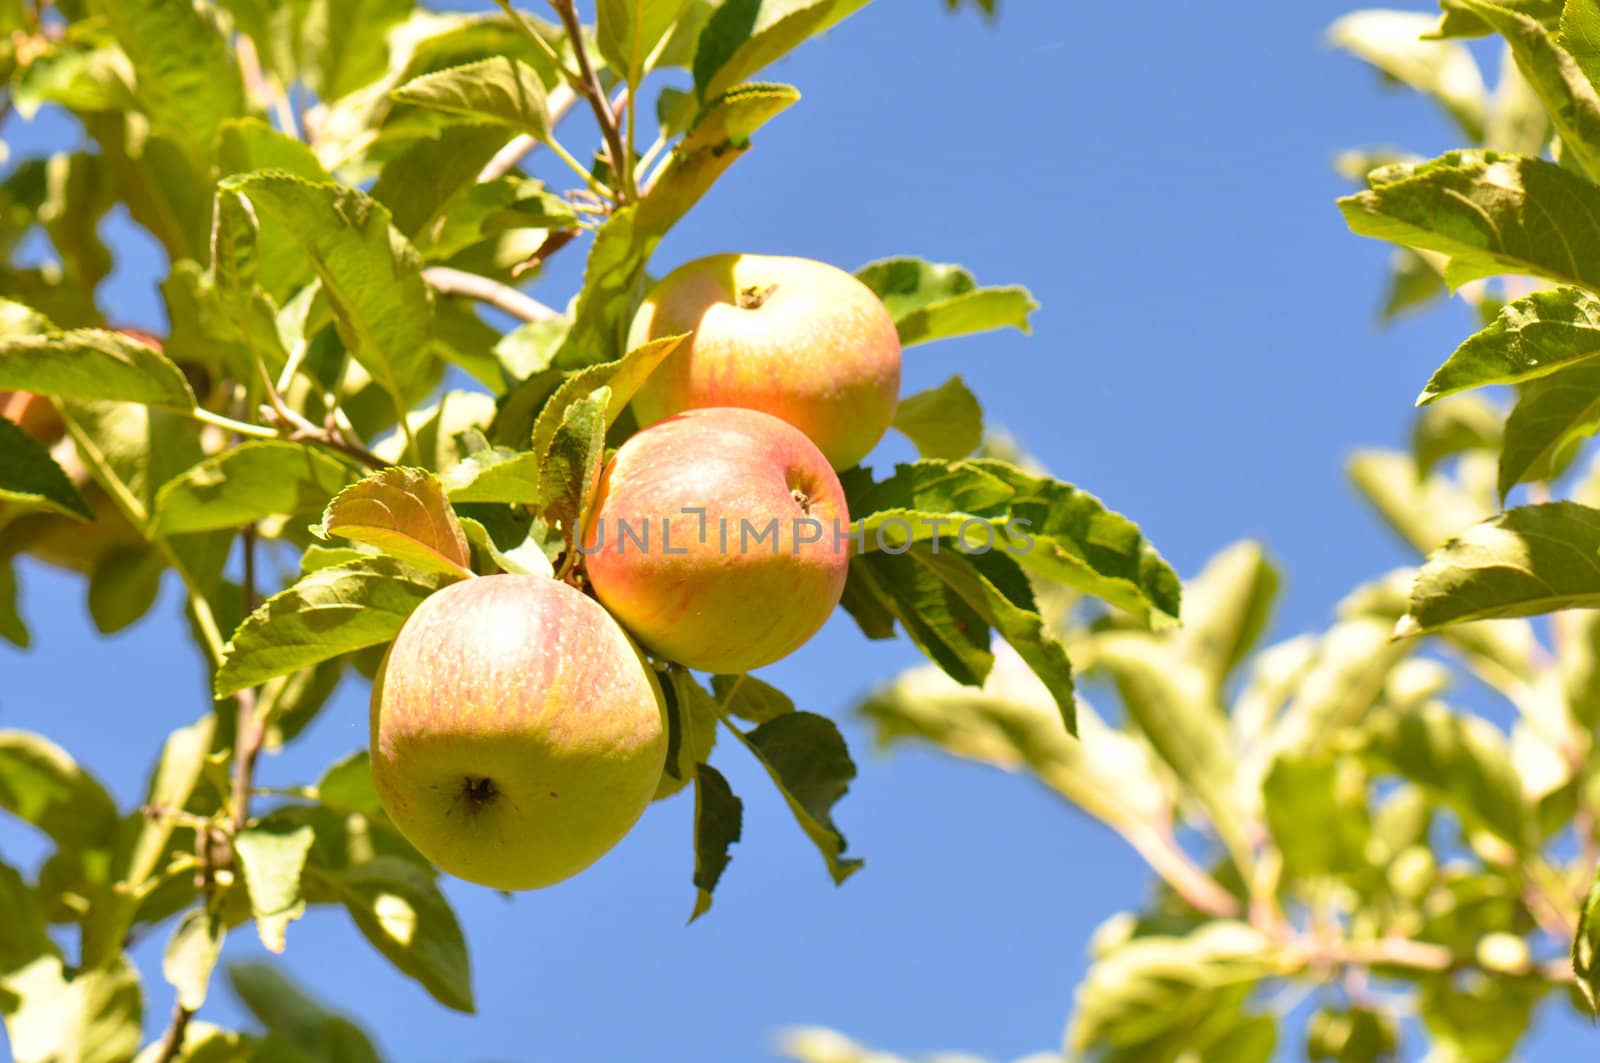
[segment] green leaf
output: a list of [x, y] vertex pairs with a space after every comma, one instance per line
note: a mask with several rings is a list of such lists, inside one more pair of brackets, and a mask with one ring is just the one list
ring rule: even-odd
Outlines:
[[856, 275], [883, 300], [895, 322], [903, 346], [1007, 327], [1030, 333], [1029, 315], [1038, 308], [1027, 289], [1018, 286], [979, 288], [971, 274], [957, 265], [929, 263], [912, 257], [878, 261], [862, 268]]
[[705, 762], [694, 765], [695, 801], [695, 863], [693, 882], [697, 890], [696, 901], [690, 919], [691, 923], [710, 909], [714, 889], [731, 859], [728, 849], [741, 838], [743, 805], [722, 774]]
[[799, 710], [768, 721], [747, 733], [728, 723], [729, 728], [760, 761], [784, 797], [796, 819], [822, 855], [835, 884], [841, 884], [864, 864], [860, 859], [843, 857], [847, 842], [832, 821], [831, 811], [857, 773], [842, 736], [831, 719]]
[[1527, 384], [1505, 422], [1505, 435], [1499, 468], [1498, 489], [1502, 503], [1513, 487], [1520, 483], [1554, 479], [1573, 455], [1579, 443], [1600, 428], [1600, 363], [1588, 362]]
[[461, 523], [469, 541], [489, 555], [495, 565], [503, 572], [515, 574], [554, 577], [552, 561], [539, 534], [531, 534], [519, 544], [504, 549], [495, 540], [485, 525], [474, 519], [463, 517]]
[[1592, 1015], [1600, 1010], [1597, 999], [1600, 994], [1600, 968], [1596, 965], [1600, 957], [1600, 875], [1590, 887], [1581, 909], [1571, 951], [1571, 958], [1577, 986], [1588, 1004]]
[[87, 328], [50, 335], [16, 337], [0, 340], [0, 389], [28, 391], [63, 399], [120, 401], [183, 410], [194, 408], [196, 399], [181, 371], [159, 351], [119, 333]]
[[233, 847], [242, 867], [250, 898], [251, 908], [262, 943], [271, 952], [280, 953], [284, 951], [286, 930], [289, 923], [305, 913], [306, 903], [301, 888], [301, 879], [313, 841], [313, 831], [309, 825], [285, 829], [283, 825], [267, 822], [235, 835]]
[[[932, 571], [908, 556], [876, 553], [851, 558], [845, 599], [864, 600], [879, 624], [887, 616], [899, 620], [903, 631], [921, 651], [955, 681], [970, 686], [982, 685], [995, 660], [990, 648], [990, 630], [976, 610]], [[874, 637], [889, 637], [893, 632], [879, 630]]]
[[1056, 703], [1067, 732], [1076, 734], [1076, 708], [1072, 669], [1064, 648], [1046, 628], [1025, 575], [1013, 562], [999, 553], [967, 555], [938, 550], [937, 544], [915, 545], [910, 555], [956, 593], [1017, 652], [1047, 687]]
[[1113, 677], [1128, 717], [1170, 767], [1181, 784], [1205, 807], [1219, 837], [1242, 870], [1253, 866], [1252, 849], [1238, 785], [1240, 767], [1229, 737], [1226, 720], [1207, 673], [1180, 657], [1173, 646], [1141, 631], [1111, 631], [1096, 635], [1088, 646], [1090, 667]]
[[944, 537], [958, 537], [968, 521], [980, 525], [999, 524], [1015, 494], [1015, 489], [1002, 477], [979, 462], [926, 460], [897, 466], [886, 480], [873, 481], [870, 471], [861, 466], [846, 472], [841, 478], [849, 512], [855, 516], [851, 532], [859, 542], [858, 554], [880, 549], [900, 554], [908, 543]]
[[187, 0], [93, 0], [94, 10], [102, 16], [134, 66], [137, 98], [157, 130], [188, 146], [190, 154], [200, 161], [208, 158], [223, 120], [246, 112], [246, 92], [233, 51], [211, 6]]
[[[145, 806], [173, 810], [187, 809], [200, 781], [215, 733], [216, 716], [208, 713], [192, 724], [175, 730], [167, 738], [146, 789]], [[143, 817], [128, 856], [123, 880], [141, 886], [155, 874], [173, 832], [174, 823], [171, 817]]]
[[269, 599], [239, 626], [225, 649], [215, 680], [215, 694], [220, 699], [276, 676], [285, 675], [358, 649], [387, 642], [396, 634], [413, 609], [442, 585], [438, 577], [418, 573], [389, 558], [373, 558], [331, 566], [308, 574], [292, 586]]
[[728, 0], [713, 13], [699, 37], [693, 64], [695, 90], [702, 100], [712, 99], [761, 70], [809, 38], [819, 34], [865, 5], [869, 0]]
[[609, 428], [621, 414], [641, 386], [686, 337], [680, 335], [658, 338], [633, 349], [617, 360], [587, 367], [565, 378], [541, 409], [533, 425], [531, 450], [536, 454], [546, 455], [572, 405], [591, 400], [599, 389], [608, 388], [602, 427]]
[[1469, 620], [1537, 615], [1562, 609], [1600, 607], [1600, 511], [1569, 502], [1559, 502], [1515, 508], [1470, 528], [1431, 555], [1419, 573], [1412, 592], [1410, 611], [1397, 633], [1414, 634]]
[[1172, 626], [1178, 619], [1182, 586], [1176, 574], [1131, 520], [1106, 508], [1098, 498], [1070, 484], [1030, 474], [1004, 462], [985, 459], [974, 464], [1006, 481], [1016, 492], [1004, 530], [1008, 552], [1025, 567], [1100, 598], [1159, 630]]
[[413, 863], [389, 857], [380, 857], [340, 873], [323, 875], [345, 905], [355, 923], [371, 943], [401, 971], [421, 983], [436, 1000], [450, 1008], [472, 1014], [474, 1008], [470, 966], [465, 940], [451, 907], [432, 880]]
[[98, 561], [90, 577], [88, 593], [88, 608], [96, 629], [103, 634], [111, 634], [123, 630], [144, 617], [153, 606], [159, 594], [161, 579], [166, 569], [166, 561], [160, 552], [144, 544], [112, 551]]
[[218, 136], [219, 167], [224, 175], [241, 174], [259, 170], [281, 170], [314, 182], [327, 182], [332, 178], [311, 146], [303, 140], [275, 129], [260, 117], [243, 117], [222, 122]]
[[1391, 253], [1388, 276], [1388, 286], [1379, 315], [1380, 323], [1387, 324], [1412, 311], [1422, 309], [1448, 293], [1448, 288], [1439, 270], [1424, 255], [1409, 248], [1397, 247]]
[[[1321, 754], [1338, 741], [1340, 733], [1359, 724], [1384, 692], [1385, 683], [1393, 668], [1411, 653], [1414, 644], [1392, 639], [1393, 624], [1382, 619], [1354, 618], [1336, 625], [1320, 639], [1310, 660], [1293, 661], [1279, 681], [1287, 687], [1281, 694], [1293, 696], [1277, 718], [1267, 744], [1280, 755]], [[1234, 710], [1237, 723], [1258, 719], [1262, 725], [1271, 722], [1271, 715], [1251, 715], [1242, 701]]]
[[547, 456], [540, 472], [542, 511], [551, 524], [565, 530], [570, 541], [578, 543], [580, 526], [597, 488], [604, 463], [607, 407], [612, 402], [609, 388], [601, 387], [587, 399], [568, 406], [564, 412], [561, 423], [549, 445]]
[[476, 121], [503, 124], [547, 143], [550, 139], [550, 118], [543, 81], [533, 68], [510, 56], [499, 56], [423, 75], [393, 90], [392, 95], [397, 101], [461, 116]]
[[1436, 100], [1458, 123], [1464, 136], [1476, 142], [1482, 138], [1485, 121], [1486, 90], [1477, 64], [1467, 47], [1455, 42], [1424, 39], [1438, 20], [1428, 14], [1385, 10], [1358, 11], [1340, 18], [1328, 30], [1328, 42], [1376, 67], [1385, 77], [1410, 87]]
[[1065, 1036], [1069, 1053], [1121, 1050], [1126, 1059], [1169, 1059], [1205, 1040], [1197, 1034], [1218, 1018], [1230, 1019], [1256, 982], [1271, 977], [1278, 966], [1273, 944], [1259, 932], [1238, 922], [1214, 921], [1185, 937], [1151, 936], [1135, 938], [1096, 961], [1078, 990], [1076, 1007]]
[[327, 505], [321, 525], [315, 531], [324, 536], [333, 535], [375, 547], [383, 553], [423, 570], [460, 578], [472, 577], [470, 549], [465, 535], [439, 481], [427, 470], [398, 467], [381, 470], [342, 490]]
[[923, 458], [955, 460], [969, 456], [981, 444], [983, 436], [983, 411], [977, 399], [957, 374], [941, 385], [900, 400], [892, 425], [911, 440]]
[[87, 520], [93, 520], [93, 514], [72, 481], [51, 456], [49, 450], [13, 422], [0, 416], [0, 498], [44, 506], [57, 512]]
[[334, 1063], [381, 1063], [381, 1058], [364, 1032], [348, 1020], [329, 1012], [271, 966], [262, 962], [233, 963], [228, 970], [230, 984], [235, 994], [248, 1010], [264, 1027], [273, 1040], [279, 1039], [309, 1055], [309, 1059]]
[[1595, 0], [1567, 0], [1561, 7], [1560, 44], [1573, 58], [1592, 85], [1600, 85], [1600, 4]]
[[[50, 938], [45, 915], [37, 894], [28, 885], [19, 872], [0, 860], [0, 910], [7, 912], [7, 917], [0, 925], [0, 995], [3, 991], [5, 975], [25, 967], [42, 957], [51, 956], [59, 958], [60, 950]], [[0, 1006], [0, 1013], [8, 1010]]]
[[1400, 1043], [1400, 1030], [1394, 1018], [1382, 1012], [1357, 1008], [1338, 1012], [1321, 1010], [1312, 1015], [1307, 1024], [1307, 1058], [1317, 1063], [1379, 1063], [1395, 1058]]
[[723, 711], [753, 723], [762, 724], [795, 711], [794, 703], [786, 694], [766, 682], [749, 675], [717, 675], [712, 677], [713, 691]]
[[1229, 675], [1257, 643], [1269, 620], [1280, 585], [1279, 573], [1259, 543], [1247, 541], [1232, 545], [1210, 558], [1202, 572], [1185, 586], [1185, 624], [1176, 637], [1181, 653], [1208, 674], [1214, 688], [1220, 690]]
[[42, 736], [19, 730], [0, 730], [0, 808], [42, 831], [64, 848], [78, 851], [109, 846], [117, 830], [118, 816], [115, 803], [103, 786], [64, 751]]
[[1563, 154], [1570, 153], [1590, 175], [1600, 174], [1600, 94], [1573, 57], [1559, 45], [1554, 34], [1537, 19], [1484, 0], [1449, 0], [1454, 7], [1472, 12], [1490, 25], [1507, 40], [1520, 70], [1541, 99], [1561, 139]]
[[1600, 188], [1554, 163], [1486, 151], [1459, 151], [1422, 164], [1395, 164], [1373, 172], [1370, 189], [1338, 201], [1347, 223], [1355, 233], [1449, 256], [1445, 279], [1454, 289], [1469, 281], [1506, 274], [1527, 274], [1600, 292], [1600, 244], [1562, 236], [1600, 228]]
[[1453, 393], [1492, 384], [1512, 384], [1539, 378], [1600, 355], [1600, 299], [1580, 289], [1568, 287], [1535, 292], [1502, 307], [1495, 322], [1466, 340], [1433, 375], [1418, 400], [1419, 405]]
[[188, 911], [174, 929], [164, 954], [163, 972], [168, 982], [175, 987], [178, 1005], [192, 1012], [198, 1010], [205, 1002], [212, 974], [220, 954], [226, 930], [218, 916], [199, 908]]
[[[186, 1028], [183, 1047], [170, 1063], [251, 1063], [268, 1058], [267, 1053], [280, 1050], [281, 1046], [275, 1043], [269, 1046], [258, 1044], [255, 1038], [233, 1031], [225, 1030], [200, 1020], [191, 1020]], [[149, 1044], [134, 1058], [134, 1063], [161, 1063], [162, 1044], [157, 1041]]]
[[9, 559], [0, 563], [0, 639], [4, 639], [21, 649], [27, 649], [31, 641], [30, 633], [18, 610], [18, 590], [14, 569]]
[[446, 217], [455, 215], [458, 203], [478, 188], [477, 177], [513, 134], [502, 125], [452, 125], [439, 130], [436, 136], [419, 140], [385, 162], [370, 195], [391, 211], [393, 224], [416, 243], [419, 250], [427, 252], [435, 239], [428, 234], [444, 225]]
[[1421, 478], [1415, 461], [1406, 455], [1389, 452], [1365, 451], [1354, 454], [1347, 463], [1347, 474], [1362, 496], [1403, 540], [1419, 551], [1426, 552], [1441, 545], [1464, 528], [1485, 518], [1493, 510], [1486, 502], [1472, 496], [1453, 480], [1437, 473]]
[[[1463, 7], [1442, 3], [1445, 12], [1431, 35], [1439, 38], [1472, 37], [1486, 36], [1494, 32], [1493, 28], [1476, 15]], [[1548, 25], [1555, 25], [1560, 17], [1564, 0], [1502, 0], [1500, 7], [1526, 14]]]
[[372, 778], [369, 752], [362, 750], [348, 756], [332, 765], [324, 774], [316, 786], [317, 799], [324, 806], [339, 812], [355, 812], [372, 819], [380, 819], [384, 814]]
[[1471, 970], [1456, 978], [1438, 974], [1423, 981], [1416, 1010], [1431, 1037], [1436, 1057], [1454, 1063], [1499, 1063], [1511, 1058], [1531, 1026], [1535, 1008], [1552, 985], [1543, 979], [1493, 976]]
[[630, 85], [638, 86], [647, 68], [647, 58], [667, 34], [688, 5], [689, 0], [600, 0], [596, 7], [596, 41], [601, 55], [616, 74]]
[[457, 503], [497, 503], [523, 505], [536, 505], [541, 501], [540, 455], [530, 451], [517, 451], [504, 447], [493, 447], [467, 456], [441, 473], [440, 481], [448, 500]]
[[314, 183], [283, 172], [264, 172], [225, 178], [218, 187], [248, 196], [260, 216], [293, 235], [313, 266], [334, 317], [341, 341], [352, 357], [385, 389], [402, 416], [409, 407], [407, 396], [428, 371], [432, 308], [430, 290], [421, 275], [421, 260], [404, 236], [391, 225], [388, 210], [364, 193], [340, 184]]
[[242, 526], [279, 513], [291, 515], [318, 511], [349, 482], [353, 471], [347, 463], [310, 444], [281, 441], [249, 441], [206, 459], [163, 486], [157, 496], [150, 534], [160, 536]]

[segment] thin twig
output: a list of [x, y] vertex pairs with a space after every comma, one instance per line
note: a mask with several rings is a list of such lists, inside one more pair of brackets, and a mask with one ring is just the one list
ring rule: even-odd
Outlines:
[[624, 149], [615, 113], [589, 57], [583, 34], [582, 26], [577, 16], [572, 0], [550, 0], [566, 31], [583, 78], [577, 87], [589, 101], [604, 139], [620, 202], [626, 202], [636, 197], [633, 176], [626, 168], [627, 154]]
[[161, 1047], [153, 1063], [170, 1063], [177, 1058], [182, 1049], [187, 1027], [195, 1013], [178, 1002], [174, 1004], [172, 1017], [161, 1042]]
[[561, 316], [554, 310], [516, 289], [480, 275], [442, 266], [427, 267], [423, 272], [423, 278], [437, 291], [445, 295], [464, 296], [493, 306], [525, 321], [533, 322], [553, 319]]

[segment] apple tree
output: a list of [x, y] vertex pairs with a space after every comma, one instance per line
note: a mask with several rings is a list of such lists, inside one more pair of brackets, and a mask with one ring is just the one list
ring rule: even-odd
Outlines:
[[[46, 735], [0, 730], [0, 807], [49, 839], [39, 867], [0, 867], [0, 1009], [18, 1061], [375, 1058], [363, 1032], [257, 963], [228, 970], [261, 1030], [226, 1031], [199, 1019], [229, 936], [253, 932], [273, 952], [308, 905], [341, 906], [377, 951], [451, 1009], [473, 1009], [469, 949], [401, 799], [361, 750], [286, 793], [260, 791], [257, 760], [294, 742], [341, 684], [379, 677], [374, 737], [407, 691], [394, 669], [441, 670], [448, 655], [387, 649], [419, 608], [470, 627], [481, 586], [516, 586], [528, 612], [518, 666], [557, 673], [606, 653], [629, 668], [630, 709], [643, 708], [644, 803], [683, 792], [696, 808], [685, 909], [704, 914], [743, 829], [741, 803], [715, 765], [723, 757], [755, 756], [839, 883], [861, 868], [834, 819], [856, 769], [837, 727], [762, 680], [674, 646], [641, 611], [626, 621], [643, 654], [595, 599], [583, 534], [597, 506], [620, 495], [609, 471], [653, 435], [635, 397], [703, 340], [701, 323], [630, 343], [637, 312], [671, 264], [653, 260], [664, 234], [716, 205], [714, 185], [800, 97], [794, 87], [758, 79], [766, 65], [846, 19], [863, 0], [568, 0], [481, 15], [437, 14], [407, 0], [352, 6], [321, 0], [0, 0], [0, 66], [6, 114], [63, 108], [82, 125], [84, 145], [13, 161], [0, 202], [0, 637], [26, 648], [28, 566], [47, 563], [81, 575], [89, 616], [108, 635], [138, 620], [174, 580], [212, 683], [195, 694], [194, 722], [151, 744], [148, 793], [126, 806]], [[1083, 491], [985, 444], [980, 402], [960, 377], [881, 410], [922, 456], [890, 470], [827, 460], [797, 427], [758, 412], [813, 479], [783, 489], [788, 505], [836, 495], [849, 520], [823, 560], [822, 616], [839, 603], [867, 639], [909, 638], [952, 685], [976, 698], [1026, 672], [1050, 706], [1038, 740], [1078, 757], [1074, 671], [1054, 612], [1069, 592], [1106, 602], [1130, 647], [1169, 646], [1179, 609], [1180, 582], [1135, 525]], [[1034, 305], [1025, 288], [985, 286], [956, 266], [896, 257], [842, 276], [884, 317], [897, 383], [900, 349], [991, 328], [1027, 329]], [[96, 292], [115, 264], [97, 224], [119, 208], [162, 248], [160, 335], [109, 318]], [[502, 645], [482, 624], [462, 645], [454, 685], [427, 687], [436, 715], [412, 723], [424, 739], [460, 739], [462, 706], [498, 726], [497, 699], [474, 687]], [[1218, 819], [1242, 868], [1258, 840], [1228, 808], [1215, 734], [1189, 750], [1189, 719], [1149, 723]], [[145, 985], [125, 954], [130, 939], [166, 934], [165, 985]], [[828, 299], [807, 307], [800, 275], [783, 283], [802, 343], [828, 333]], [[539, 292], [543, 266], [557, 255], [585, 257], [580, 290]], [[1236, 890], [1183, 863], [1217, 913], [1234, 909]], [[642, 809], [587, 807], [592, 819], [622, 831]], [[141, 1045], [146, 1008], [171, 1013], [159, 1038]], [[561, 120], [577, 111], [598, 133], [581, 145]], [[462, 800], [490, 802], [491, 780], [466, 778]], [[566, 168], [549, 184], [529, 175], [530, 158]], [[770, 291], [739, 291], [739, 310], [756, 313]], [[43, 242], [52, 259], [31, 265], [18, 248]], [[552, 742], [548, 712], [523, 729]], [[1102, 646], [1085, 643], [1088, 662], [1112, 668]], [[773, 565], [807, 561], [797, 545]]]
[[[1099, 678], [1113, 712], [1080, 698], [1078, 742], [1045, 726], [1049, 701], [1019, 661], [1003, 655], [979, 691], [923, 667], [902, 675], [859, 707], [884, 745], [922, 744], [1032, 778], [1126, 840], [1156, 876], [1143, 905], [1109, 917], [1089, 944], [1091, 959], [1060, 1048], [1033, 1061], [1261, 1061], [1291, 1057], [1351, 1063], [1408, 1058], [1487, 1063], [1513, 1058], [1542, 1009], [1593, 1014], [1600, 987], [1600, 612], [1600, 459], [1589, 445], [1600, 414], [1600, 4], [1592, 0], [1442, 0], [1443, 15], [1389, 10], [1356, 11], [1330, 28], [1331, 43], [1436, 104], [1467, 147], [1430, 161], [1395, 149], [1349, 151], [1338, 165], [1361, 189], [1338, 203], [1352, 231], [1392, 243], [1382, 317], [1413, 313], [1453, 293], [1471, 310], [1476, 328], [1420, 387], [1410, 452], [1360, 451], [1347, 464], [1356, 493], [1417, 556], [1416, 566], [1380, 575], [1346, 595], [1330, 628], [1261, 647], [1280, 576], [1261, 544], [1243, 542], [1221, 551], [1184, 588], [1184, 628], [1160, 633], [1078, 606], [1073, 588], [1039, 589], [1080, 674]], [[832, 1030], [793, 1031], [787, 1050], [804, 1063], [891, 1063]], [[1468, 707], [1476, 686], [1493, 692], [1509, 732]], [[1487, 37], [1505, 57], [1495, 80], [1485, 76], [1472, 47]]]

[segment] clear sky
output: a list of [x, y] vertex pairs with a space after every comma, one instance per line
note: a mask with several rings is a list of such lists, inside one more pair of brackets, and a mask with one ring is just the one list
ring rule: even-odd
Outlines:
[[[1458, 145], [1428, 105], [1381, 90], [1375, 75], [1320, 42], [1344, 0], [1137, 5], [1050, 0], [1003, 0], [999, 22], [946, 14], [938, 0], [881, 0], [768, 72], [804, 93], [658, 251], [655, 270], [726, 249], [804, 255], [851, 267], [899, 253], [966, 264], [983, 282], [1029, 284], [1042, 306], [1033, 336], [991, 335], [914, 349], [905, 364], [908, 394], [961, 372], [989, 410], [1054, 470], [1134, 518], [1185, 576], [1229, 541], [1260, 537], [1289, 572], [1275, 636], [1319, 628], [1348, 587], [1409, 559], [1345, 487], [1341, 463], [1354, 447], [1402, 442], [1414, 394], [1470, 326], [1459, 305], [1380, 331], [1374, 326], [1385, 247], [1348, 235], [1331, 201], [1344, 187], [1329, 165], [1339, 148], [1392, 142], [1429, 155]], [[762, 673], [808, 707], [842, 721], [862, 771], [836, 818], [867, 867], [837, 891], [774, 791], [738, 748], [721, 746], [714, 759], [746, 801], [744, 832], [708, 917], [684, 927], [693, 900], [690, 797], [655, 806], [616, 852], [571, 882], [512, 900], [458, 881], [446, 884], [471, 945], [479, 1015], [449, 1013], [372, 952], [341, 910], [319, 909], [290, 927], [286, 969], [333, 1005], [363, 1020], [395, 1062], [767, 1060], [782, 1026], [822, 1022], [896, 1052], [961, 1049], [1003, 1059], [1057, 1046], [1094, 925], [1139, 900], [1149, 876], [1118, 840], [1027, 781], [917, 751], [878, 757], [848, 710], [861, 693], [916, 659], [908, 644], [867, 644], [843, 618], [793, 658]], [[198, 655], [186, 647], [176, 586], [141, 625], [106, 642], [94, 639], [77, 582], [30, 564], [20, 573], [36, 646], [27, 654], [0, 646], [0, 726], [37, 729], [62, 744], [131, 803], [163, 735], [198, 715], [204, 696]], [[300, 745], [262, 767], [265, 784], [312, 782], [326, 763], [365, 744], [366, 690], [348, 685]], [[117, 320], [161, 326], [153, 245], [119, 217], [107, 225], [129, 252], [100, 295]], [[49, 116], [3, 130], [14, 157], [75, 140], [75, 126]], [[1548, 1008], [1529, 1059], [1576, 1058], [1583, 1027]], [[150, 987], [149, 1025], [158, 1030], [171, 1006], [155, 939], [137, 950]], [[14, 825], [0, 823], [0, 855], [31, 866], [42, 848]], [[571, 293], [580, 256], [568, 255], [534, 293], [559, 304]], [[219, 990], [201, 1016], [223, 1024], [244, 1022], [239, 1006]], [[247, 928], [229, 937], [230, 957], [261, 952]], [[907, 453], [886, 445], [879, 463]]]

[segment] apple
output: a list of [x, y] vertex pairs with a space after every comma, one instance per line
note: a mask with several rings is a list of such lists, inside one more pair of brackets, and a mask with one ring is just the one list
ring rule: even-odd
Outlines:
[[579, 591], [547, 577], [492, 575], [462, 580], [427, 598], [409, 617], [389, 649], [373, 683], [370, 710], [371, 768], [382, 806], [401, 833], [437, 867], [466, 880], [504, 890], [535, 889], [563, 881], [592, 864], [620, 841], [651, 802], [663, 771], [667, 747], [665, 705], [656, 677], [627, 635], [599, 604]]
[[50, 399], [26, 392], [0, 392], [0, 416], [15, 423], [36, 440], [48, 446], [56, 442], [64, 433], [64, 425]]
[[694, 260], [670, 272], [647, 296], [631, 324], [629, 349], [661, 336], [692, 333], [648, 379], [632, 401], [639, 424], [647, 426], [688, 409], [719, 406], [757, 409], [781, 418], [808, 435], [837, 470], [858, 464], [880, 440], [893, 420], [900, 388], [901, 350], [894, 322], [876, 294], [854, 276], [824, 262], [792, 257], [724, 254]]
[[655, 424], [626, 441], [604, 469], [581, 539], [588, 580], [602, 603], [652, 652], [693, 669], [739, 674], [776, 661], [795, 651], [818, 631], [840, 600], [847, 573], [850, 538], [846, 501], [837, 476], [820, 450], [799, 430], [769, 414], [745, 408], [696, 409]]

